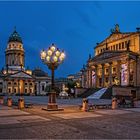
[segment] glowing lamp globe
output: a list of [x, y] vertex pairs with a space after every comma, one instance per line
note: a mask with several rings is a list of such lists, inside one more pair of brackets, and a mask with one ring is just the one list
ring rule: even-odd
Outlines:
[[53, 43], [51, 47], [52, 48], [50, 48], [53, 53], [56, 49]]
[[52, 55], [52, 51], [49, 49], [47, 52], [47, 53], [50, 57]]
[[57, 49], [56, 53], [55, 53], [58, 58], [60, 55], [60, 51]]
[[42, 51], [41, 52], [41, 59], [43, 59], [44, 60], [46, 56], [46, 52], [44, 50]]

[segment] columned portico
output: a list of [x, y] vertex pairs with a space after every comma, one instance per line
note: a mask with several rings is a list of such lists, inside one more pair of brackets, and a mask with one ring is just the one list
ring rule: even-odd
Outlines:
[[102, 66], [102, 87], [104, 87], [104, 82], [105, 82], [104, 80], [105, 76], [104, 78], [105, 74], [104, 71], [105, 73], [104, 66], [106, 64], [101, 64]]
[[109, 86], [113, 85], [112, 84], [112, 62], [110, 62], [109, 65]]
[[117, 63], [117, 75], [118, 81], [118, 85], [121, 85], [121, 60], [118, 60]]
[[127, 84], [130, 85], [130, 58], [128, 56], [127, 61]]

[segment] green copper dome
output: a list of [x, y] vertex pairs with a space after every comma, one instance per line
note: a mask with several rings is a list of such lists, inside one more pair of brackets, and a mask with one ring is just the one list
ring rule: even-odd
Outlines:
[[8, 43], [11, 42], [17, 42], [22, 43], [22, 40], [20, 36], [16, 30], [14, 30], [14, 31], [9, 38]]

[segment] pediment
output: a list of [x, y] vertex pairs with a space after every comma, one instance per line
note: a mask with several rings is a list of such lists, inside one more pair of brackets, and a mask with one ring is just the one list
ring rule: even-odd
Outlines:
[[108, 43], [121, 39], [130, 35], [130, 33], [116, 33], [112, 34], [98, 45], [103, 45], [107, 43]]
[[20, 72], [13, 74], [9, 75], [9, 77], [14, 78], [25, 78], [32, 79], [33, 77], [26, 73], [21, 71], [22, 72]]

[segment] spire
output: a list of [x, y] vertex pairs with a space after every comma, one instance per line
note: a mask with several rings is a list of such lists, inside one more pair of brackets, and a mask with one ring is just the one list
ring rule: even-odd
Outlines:
[[16, 26], [15, 25], [13, 33], [11, 34], [9, 38], [8, 43], [11, 42], [17, 42], [22, 43], [22, 40], [20, 36], [16, 30]]

